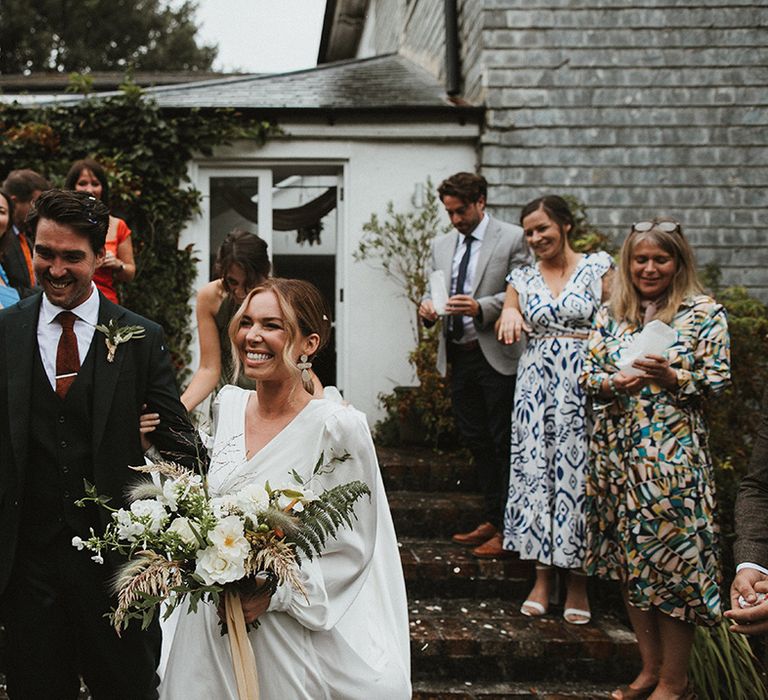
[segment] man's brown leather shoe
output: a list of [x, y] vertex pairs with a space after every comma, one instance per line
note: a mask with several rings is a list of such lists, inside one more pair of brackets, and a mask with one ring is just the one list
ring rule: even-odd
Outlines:
[[487, 541], [497, 533], [497, 528], [489, 522], [485, 522], [470, 532], [456, 534], [452, 537], [452, 541], [458, 544], [477, 546]]
[[472, 550], [472, 554], [476, 557], [481, 558], [504, 558], [512, 556], [513, 552], [504, 549], [502, 545], [503, 541], [501, 533], [497, 533], [481, 545]]

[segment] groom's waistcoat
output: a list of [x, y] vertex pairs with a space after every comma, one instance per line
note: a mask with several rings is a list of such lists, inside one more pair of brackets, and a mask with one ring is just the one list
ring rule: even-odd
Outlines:
[[34, 353], [30, 421], [28, 462], [25, 476], [24, 501], [22, 509], [22, 534], [38, 542], [47, 542], [65, 528], [83, 537], [89, 535], [89, 527], [96, 526], [95, 507], [91, 504], [85, 508], [77, 508], [73, 502], [84, 495], [83, 478], [93, 483], [92, 458], [94, 371], [93, 343], [79, 372], [64, 399], [60, 398], [52, 388], [43, 367], [37, 346]]

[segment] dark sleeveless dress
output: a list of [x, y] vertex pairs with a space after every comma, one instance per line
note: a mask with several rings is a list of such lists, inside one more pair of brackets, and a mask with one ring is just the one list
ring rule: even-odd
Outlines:
[[231, 296], [227, 295], [223, 300], [215, 317], [215, 323], [219, 333], [221, 352], [221, 372], [217, 391], [227, 384], [233, 384], [245, 389], [255, 389], [255, 382], [241, 374], [235, 379], [234, 374], [234, 366], [228, 332], [229, 325], [239, 306]]

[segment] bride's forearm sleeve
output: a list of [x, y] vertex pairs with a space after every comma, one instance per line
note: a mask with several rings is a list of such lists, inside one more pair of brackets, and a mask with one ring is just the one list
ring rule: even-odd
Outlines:
[[322, 491], [343, 483], [359, 480], [365, 482], [371, 492], [371, 497], [363, 496], [355, 503], [352, 529], [344, 525], [338, 530], [337, 537], [328, 541], [322, 555], [310, 560], [303, 554], [300, 578], [306, 590], [306, 596], [286, 584], [280, 586], [273, 596], [269, 611], [284, 611], [311, 630], [328, 630], [334, 626], [354, 601], [366, 579], [374, 552], [377, 527], [377, 475], [378, 465], [371, 437], [364, 416], [348, 406], [331, 417], [326, 425], [321, 447], [326, 462], [333, 456], [350, 455], [348, 459], [337, 464], [333, 472], [320, 477], [320, 483], [313, 486], [313, 490]]

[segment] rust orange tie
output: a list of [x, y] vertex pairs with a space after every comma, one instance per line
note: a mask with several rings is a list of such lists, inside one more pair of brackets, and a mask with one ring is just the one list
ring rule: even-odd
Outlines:
[[77, 316], [69, 311], [62, 311], [55, 317], [62, 327], [62, 331], [57, 348], [56, 363], [56, 393], [63, 399], [77, 376], [80, 366], [80, 362], [76, 335], [73, 327]]

